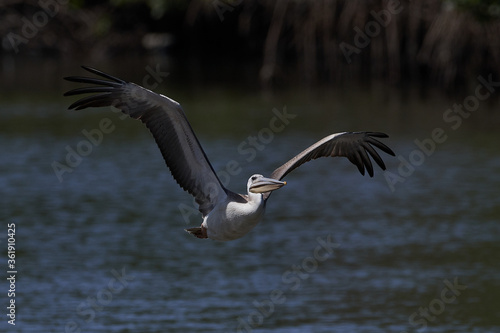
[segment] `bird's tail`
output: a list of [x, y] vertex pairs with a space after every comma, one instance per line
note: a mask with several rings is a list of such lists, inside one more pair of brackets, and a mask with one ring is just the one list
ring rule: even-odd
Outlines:
[[206, 231], [206, 229], [201, 227], [192, 227], [194, 228], [189, 228], [184, 230], [189, 233], [198, 238], [199, 238], [203, 239], [208, 238]]

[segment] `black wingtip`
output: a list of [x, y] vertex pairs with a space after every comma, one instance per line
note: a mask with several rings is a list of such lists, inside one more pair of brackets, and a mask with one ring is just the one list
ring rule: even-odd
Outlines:
[[388, 138], [389, 136], [388, 134], [381, 132], [366, 132], [366, 134], [373, 137], [384, 138]]
[[[390, 137], [385, 133], [379, 132], [366, 132], [367, 137], [368, 137], [366, 141], [370, 144], [386, 153], [391, 156], [395, 156], [394, 151], [383, 143], [374, 138], [386, 138]], [[373, 148], [369, 149], [366, 146], [365, 148], [367, 151], [382, 170], [386, 170], [386, 166], [383, 160], [377, 152]], [[369, 173], [370, 177], [373, 177], [374, 173], [373, 169], [367, 168]]]
[[[64, 97], [69, 96], [92, 93], [101, 93], [100, 97], [106, 94], [112, 93], [114, 89], [119, 88], [125, 84], [127, 84], [127, 82], [88, 66], [82, 65], [81, 67], [86, 70], [93, 74], [100, 76], [102, 78], [94, 78], [83, 76], [70, 76], [64, 77], [64, 80], [72, 82], [96, 85], [98, 86], [95, 86], [79, 88], [68, 91], [63, 94]], [[79, 100], [71, 105], [68, 109], [74, 109], [78, 110], [84, 108], [83, 104], [88, 102], [90, 98], [91, 99], [94, 97], [88, 97], [88, 98]], [[107, 80], [101, 79], [103, 78]]]
[[126, 82], [118, 78], [103, 72], [91, 67], [82, 65], [81, 67], [86, 70], [96, 75], [98, 75], [104, 77], [117, 83], [123, 84], [126, 83]]
[[[127, 82], [120, 79], [109, 74], [103, 72], [94, 68], [88, 66], [82, 65], [81, 68], [95, 75], [103, 77], [116, 83], [123, 84], [127, 83]], [[74, 76], [70, 76], [68, 77], [64, 77], [65, 80], [75, 82], [82, 82], [82, 79], [91, 80], [96, 80], [96, 79]], [[95, 83], [93, 82], [83, 82], [86, 83]]]
[[[375, 145], [375, 146], [391, 156], [395, 156], [395, 154], [393, 150], [381, 142], [375, 139], [372, 139], [371, 143]], [[388, 137], [390, 136], [385, 133], [379, 132], [366, 132], [366, 135], [373, 138], [373, 137], [380, 138], [390, 138]]]

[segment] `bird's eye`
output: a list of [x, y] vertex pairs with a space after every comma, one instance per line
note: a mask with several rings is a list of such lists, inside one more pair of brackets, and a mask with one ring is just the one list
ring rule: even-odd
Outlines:
[[252, 176], [251, 179], [253, 181], [255, 181], [257, 178], [257, 176]]

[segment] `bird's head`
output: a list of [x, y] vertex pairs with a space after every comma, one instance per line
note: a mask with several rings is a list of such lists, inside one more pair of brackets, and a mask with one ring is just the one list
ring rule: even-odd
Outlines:
[[247, 189], [249, 193], [261, 193], [270, 192], [276, 190], [280, 188], [286, 184], [286, 182], [280, 181], [275, 179], [267, 178], [259, 174], [253, 174], [249, 179], [247, 185]]

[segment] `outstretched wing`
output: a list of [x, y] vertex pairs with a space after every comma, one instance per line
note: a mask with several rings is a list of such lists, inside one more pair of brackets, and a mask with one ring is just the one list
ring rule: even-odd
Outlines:
[[201, 213], [205, 215], [211, 211], [217, 202], [224, 199], [227, 195], [226, 190], [218, 178], [189, 123], [179, 103], [167, 97], [153, 92], [133, 83], [127, 82], [89, 67], [81, 66], [86, 70], [109, 80], [75, 76], [64, 78], [69, 81], [96, 85], [94, 86], [74, 89], [63, 95], [67, 96], [93, 93], [93, 95], [82, 98], [72, 104], [69, 108], [79, 110], [92, 107], [114, 106], [132, 118], [141, 120], [147, 127], [153, 135], [167, 165], [178, 184], [185, 190], [195, 197]]
[[[357, 166], [361, 174], [364, 175], [366, 169], [371, 177], [373, 177], [373, 166], [369, 156], [385, 171], [385, 165], [382, 159], [378, 153], [373, 147], [375, 147], [390, 155], [395, 156], [394, 152], [384, 144], [375, 138], [387, 138], [387, 134], [376, 132], [344, 132], [330, 135], [312, 145], [275, 170], [271, 173], [271, 178], [281, 180], [289, 173], [303, 164], [311, 160], [322, 157], [347, 157], [351, 162]], [[270, 192], [265, 194], [266, 198], [269, 196]]]

